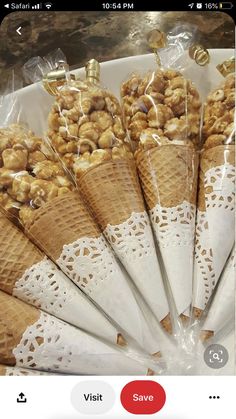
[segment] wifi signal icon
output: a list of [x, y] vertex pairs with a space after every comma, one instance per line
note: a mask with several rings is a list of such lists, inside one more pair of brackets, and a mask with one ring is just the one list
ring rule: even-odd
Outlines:
[[45, 6], [48, 10], [49, 9], [52, 7], [52, 3], [48, 2], [46, 4], [45, 2]]

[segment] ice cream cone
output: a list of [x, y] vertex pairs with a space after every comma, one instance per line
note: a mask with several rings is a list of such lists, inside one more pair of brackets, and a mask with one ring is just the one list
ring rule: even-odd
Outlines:
[[121, 89], [124, 117], [128, 134], [133, 143], [134, 154], [154, 233], [157, 240], [178, 316], [185, 324], [189, 319], [192, 294], [193, 260], [195, 219], [197, 168], [198, 163], [197, 154], [195, 148], [199, 140], [200, 116], [201, 102], [197, 91], [191, 80], [187, 80], [182, 74], [174, 69], [158, 67], [155, 71], [151, 71], [142, 76], [136, 73], [122, 84]]
[[234, 197], [235, 191], [235, 145], [218, 145], [202, 151], [200, 163], [200, 175], [197, 219], [194, 274], [194, 290], [193, 313], [196, 318], [200, 318], [204, 309], [210, 298], [217, 283], [233, 245], [235, 237], [234, 231], [235, 231]]
[[171, 325], [167, 300], [165, 294], [151, 230], [142, 195], [135, 167], [134, 160], [118, 160], [105, 162], [90, 169], [77, 180], [78, 187], [91, 210], [95, 219], [101, 228], [108, 241], [126, 269], [144, 298], [157, 318], [166, 330], [171, 333]]
[[[168, 303], [166, 297], [155, 249], [152, 233], [144, 204], [129, 142], [126, 136], [122, 121], [122, 111], [118, 101], [111, 92], [106, 91], [99, 84], [99, 65], [95, 60], [91, 60], [86, 67], [87, 79], [83, 82], [79, 80], [66, 82], [58, 93], [48, 118], [48, 138], [53, 147], [75, 179], [79, 188], [93, 215], [116, 254], [124, 266], [145, 300], [149, 305], [159, 322], [164, 320], [163, 325], [171, 333], [171, 326]], [[71, 117], [74, 123], [68, 126]], [[69, 139], [70, 144], [66, 144]]]
[[225, 268], [217, 290], [213, 300], [210, 307], [209, 312], [203, 326], [200, 336], [202, 341], [206, 341], [222, 330], [228, 324], [230, 320], [234, 321], [235, 307], [235, 249], [233, 249], [231, 256], [228, 261]]
[[71, 324], [87, 331], [111, 342], [124, 345], [125, 341], [121, 334], [69, 279], [58, 269], [54, 263], [50, 260], [15, 226], [0, 213], [0, 289], [26, 302], [44, 310], [57, 317]]
[[136, 157], [138, 170], [142, 185], [152, 224], [161, 253], [174, 300], [178, 314], [184, 317], [188, 317], [192, 294], [192, 281], [194, 238], [196, 195], [197, 174], [198, 160], [197, 155], [193, 147], [189, 145], [179, 145], [171, 144], [169, 145], [163, 145], [144, 151], [138, 151]]
[[32, 325], [37, 322], [40, 316], [40, 311], [35, 308], [7, 295], [4, 292], [0, 291], [0, 362], [4, 364], [11, 365], [15, 365], [16, 361], [13, 351], [15, 347], [19, 344], [24, 333], [26, 329]]
[[136, 361], [123, 355], [123, 353], [85, 333], [52, 316], [0, 291], [0, 362], [5, 364], [12, 365], [19, 367], [74, 374], [117, 375], [148, 374], [149, 372], [147, 367]]

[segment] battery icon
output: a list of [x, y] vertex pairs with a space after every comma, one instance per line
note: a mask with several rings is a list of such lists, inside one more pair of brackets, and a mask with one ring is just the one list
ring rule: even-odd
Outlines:
[[220, 3], [219, 4], [219, 8], [222, 9], [227, 9], [229, 10], [233, 8], [233, 3], [231, 2], [222, 2]]

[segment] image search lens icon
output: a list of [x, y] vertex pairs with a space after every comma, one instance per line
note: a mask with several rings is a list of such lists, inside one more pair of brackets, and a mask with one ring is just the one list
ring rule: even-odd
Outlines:
[[204, 360], [207, 366], [213, 369], [218, 369], [222, 368], [227, 364], [229, 357], [228, 351], [227, 350], [223, 345], [217, 344], [213, 344], [209, 346], [205, 349], [204, 356]]
[[213, 359], [220, 361], [220, 359], [218, 353], [213, 353], [212, 358], [213, 356]]

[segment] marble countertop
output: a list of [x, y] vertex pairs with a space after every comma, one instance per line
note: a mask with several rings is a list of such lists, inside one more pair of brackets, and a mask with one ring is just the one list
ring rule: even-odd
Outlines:
[[[234, 48], [234, 23], [230, 16], [221, 12], [36, 12], [14, 12], [5, 18], [0, 28], [0, 67], [1, 75], [0, 86], [1, 90], [5, 87], [8, 71], [15, 68], [17, 75], [22, 65], [30, 58], [34, 56], [44, 56], [57, 48], [61, 48], [66, 55], [68, 62], [71, 66], [83, 67], [88, 59], [96, 58], [99, 62], [132, 55], [144, 54], [150, 52], [146, 40], [146, 33], [155, 28], [168, 32], [179, 25], [190, 25], [195, 34], [195, 40], [201, 43], [207, 48]], [[22, 37], [17, 34], [15, 29], [22, 25]]]

